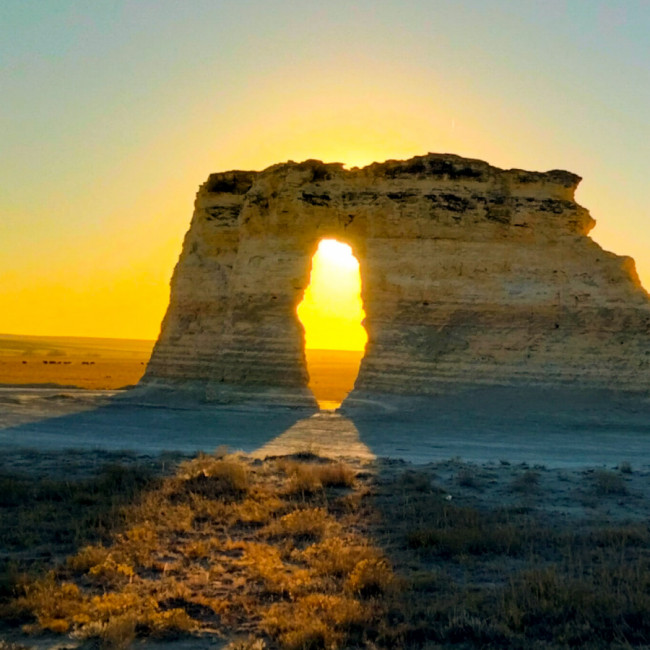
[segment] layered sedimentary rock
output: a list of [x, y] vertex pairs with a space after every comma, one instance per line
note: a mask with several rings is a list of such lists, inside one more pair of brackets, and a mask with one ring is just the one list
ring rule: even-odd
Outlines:
[[468, 385], [564, 385], [645, 390], [650, 373], [650, 300], [639, 282], [632, 259], [606, 252], [587, 236], [595, 221], [573, 198], [580, 177], [565, 171], [534, 172], [498, 169], [484, 162], [451, 155], [428, 154], [405, 161], [389, 161], [351, 170], [314, 160], [276, 165], [260, 172], [233, 171], [211, 175], [198, 191], [194, 214], [172, 282], [170, 305], [142, 385], [193, 387], [206, 399], [219, 401], [273, 393], [279, 401], [310, 400], [303, 345], [304, 333], [295, 311], [309, 282], [311, 259], [321, 238], [328, 237], [350, 244], [360, 264], [368, 344], [353, 393], [390, 393], [424, 395]]

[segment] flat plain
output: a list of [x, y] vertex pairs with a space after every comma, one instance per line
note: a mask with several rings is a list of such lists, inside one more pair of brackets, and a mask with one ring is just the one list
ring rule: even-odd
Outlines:
[[[73, 387], [96, 390], [108, 390], [119, 389], [137, 384], [143, 375], [155, 341], [104, 338], [27, 336], [0, 334], [0, 384], [30, 386], [50, 386]], [[337, 406], [353, 387], [363, 353], [359, 351], [319, 350], [309, 348], [306, 352], [307, 364], [311, 376], [310, 387], [323, 407]]]
[[[129, 397], [138, 391], [65, 388], [65, 375], [79, 359], [76, 385], [101, 379], [100, 362], [120, 362], [137, 377], [147, 360], [145, 343], [46, 341], [6, 341], [3, 358], [25, 368], [22, 380], [0, 387], [0, 650], [120, 647], [256, 650], [338, 648], [612, 648], [649, 647], [650, 550], [650, 404], [647, 398], [565, 391], [484, 388], [427, 399], [427, 406], [386, 399], [348, 401], [340, 411], [251, 407], [149, 405]], [[359, 355], [308, 350], [311, 385], [322, 407], [335, 403], [350, 389]]]
[[28, 336], [0, 334], [0, 384], [23, 385], [54, 385], [92, 389], [115, 389], [136, 384], [142, 376], [154, 345], [154, 341], [104, 338]]

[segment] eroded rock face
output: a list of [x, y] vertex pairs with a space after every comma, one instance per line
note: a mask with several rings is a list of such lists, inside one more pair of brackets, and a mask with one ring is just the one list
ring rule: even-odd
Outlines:
[[639, 282], [632, 259], [604, 251], [587, 235], [594, 223], [587, 210], [573, 200], [580, 177], [565, 171], [535, 172], [498, 169], [484, 162], [451, 155], [430, 154], [405, 161], [389, 161], [351, 170], [313, 160], [275, 165], [261, 172], [234, 171], [212, 174], [198, 191], [193, 218], [172, 280], [170, 305], [142, 385], [192, 387], [205, 399], [218, 401], [265, 396], [284, 403], [312, 401], [304, 359], [302, 327], [295, 312], [309, 281], [311, 259], [321, 238], [330, 236], [350, 245], [360, 263], [368, 345], [352, 397], [366, 393], [430, 394], [460, 386], [483, 384], [573, 385], [646, 390], [650, 369], [650, 300]]

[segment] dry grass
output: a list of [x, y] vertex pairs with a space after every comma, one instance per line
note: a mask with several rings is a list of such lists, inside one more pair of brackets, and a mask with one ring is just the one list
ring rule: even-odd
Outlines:
[[517, 475], [511, 482], [511, 488], [513, 492], [528, 495], [538, 492], [539, 488], [539, 481], [540, 477], [539, 473], [533, 470], [527, 470], [522, 473]]
[[590, 479], [592, 490], [598, 496], [624, 496], [628, 494], [628, 490], [623, 477], [618, 473], [609, 470], [601, 469], [597, 469], [591, 474]]
[[[251, 617], [258, 619], [270, 642], [276, 641], [289, 647], [300, 647], [306, 637], [331, 647], [344, 642], [368, 615], [362, 599], [387, 587], [393, 573], [383, 555], [363, 538], [350, 537], [351, 546], [341, 554], [337, 536], [343, 528], [339, 519], [350, 517], [355, 507], [337, 508], [337, 500], [349, 494], [355, 471], [345, 465], [319, 462], [271, 461], [256, 467], [243, 458], [219, 455], [202, 455], [179, 466], [177, 472], [121, 510], [115, 532], [103, 543], [86, 544], [44, 578], [26, 579], [16, 586], [17, 595], [4, 610], [8, 617], [23, 624], [28, 632], [42, 630], [97, 640], [109, 647], [125, 647], [141, 636], [165, 636], [205, 629], [245, 629]], [[296, 492], [285, 488], [296, 477], [301, 481], [309, 479], [323, 504], [315, 508], [295, 499]], [[326, 490], [337, 490], [329, 511]]]
[[633, 470], [631, 465], [629, 461], [624, 461], [619, 464], [618, 469], [621, 473], [626, 474], [632, 474]]
[[458, 473], [456, 477], [456, 482], [462, 487], [477, 489], [481, 489], [481, 484], [473, 471], [467, 468], [462, 468]]
[[240, 499], [248, 492], [250, 485], [247, 465], [235, 458], [216, 457], [201, 453], [196, 459], [182, 463], [179, 468], [178, 475], [178, 491], [176, 496], [180, 500], [194, 494], [212, 500]]
[[50, 568], [54, 557], [73, 553], [85, 544], [110, 541], [113, 531], [121, 529], [126, 524], [124, 506], [140, 497], [143, 491], [160, 486], [160, 479], [155, 477], [151, 467], [136, 463], [128, 466], [122, 464], [110, 463], [100, 468], [94, 477], [74, 480], [46, 478], [36, 481], [30, 476], [7, 473], [0, 475], [0, 584], [0, 604], [14, 593], [15, 585], [25, 571], [43, 572]]
[[[397, 598], [388, 589], [383, 595], [389, 611], [400, 612], [402, 625], [379, 629], [377, 645], [383, 647], [451, 647], [476, 648], [483, 647], [540, 648], [577, 647], [601, 648], [647, 647], [650, 636], [650, 621], [643, 615], [650, 603], [650, 530], [646, 524], [603, 524], [596, 521], [576, 528], [570, 520], [546, 520], [528, 508], [471, 507], [465, 504], [449, 502], [436, 492], [412, 491], [407, 499], [395, 496], [404, 483], [403, 477], [383, 487], [376, 502], [391, 524], [384, 528], [384, 546], [398, 549], [390, 556], [403, 581]], [[524, 493], [528, 493], [530, 473], [525, 472], [523, 481]], [[412, 552], [399, 545], [400, 536]], [[592, 488], [598, 479], [590, 479]]]
[[293, 511], [272, 522], [267, 528], [268, 534], [275, 537], [291, 536], [298, 540], [320, 540], [329, 532], [334, 532], [338, 530], [337, 522], [322, 508], [307, 508]]
[[298, 650], [308, 648], [340, 648], [354, 642], [353, 637], [360, 633], [371, 618], [361, 603], [354, 599], [343, 596], [318, 593], [303, 596], [290, 603], [277, 603], [268, 608], [263, 617], [262, 628], [279, 641], [282, 647], [288, 650]]
[[369, 560], [378, 560], [382, 557], [380, 552], [376, 547], [369, 545], [368, 540], [359, 536], [349, 535], [345, 537], [333, 537], [312, 545], [305, 550], [302, 557], [311, 569], [318, 575], [328, 575], [338, 577], [343, 577], [352, 573], [359, 563]]
[[[520, 494], [540, 494], [538, 473], [507, 467], [500, 494], [509, 496], [511, 505], [482, 503], [472, 482], [463, 486], [457, 463], [453, 464], [447, 487], [454, 492], [453, 500], [431, 471], [373, 474], [313, 458], [270, 459], [260, 463], [221, 453], [201, 456], [182, 464], [174, 476], [149, 482], [151, 490], [131, 490], [132, 503], [115, 509], [110, 533], [102, 519], [101, 531], [42, 577], [12, 574], [12, 599], [5, 601], [0, 616], [33, 632], [44, 630], [73, 635], [114, 648], [126, 647], [141, 637], [215, 633], [243, 638], [230, 646], [241, 650], [447, 647], [468, 648], [647, 647], [650, 640], [650, 529], [646, 523], [587, 522], [578, 528], [520, 505]], [[621, 472], [590, 473], [587, 487], [604, 495], [619, 494], [610, 473], [624, 481]], [[47, 487], [47, 494], [77, 495], [75, 487]], [[40, 492], [41, 487], [20, 485], [19, 489]], [[465, 486], [465, 498], [454, 491]], [[132, 481], [123, 475], [123, 489]]]
[[326, 488], [348, 488], [353, 487], [355, 474], [351, 467], [343, 463], [329, 463], [325, 464], [310, 462], [298, 462], [294, 460], [288, 460], [277, 463], [279, 467], [290, 480], [286, 488], [286, 493], [290, 495], [300, 495], [304, 496], [311, 495]]

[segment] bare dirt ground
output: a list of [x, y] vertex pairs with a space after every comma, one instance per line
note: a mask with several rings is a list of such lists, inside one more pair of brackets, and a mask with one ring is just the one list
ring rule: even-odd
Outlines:
[[550, 467], [614, 466], [626, 460], [638, 466], [650, 465], [650, 404], [645, 397], [600, 393], [592, 395], [577, 392], [503, 389], [479, 389], [428, 399], [426, 407], [391, 406], [388, 398], [367, 402], [361, 407], [345, 403], [339, 412], [292, 408], [237, 407], [233, 406], [184, 408], [143, 406], [130, 399], [130, 391], [99, 391], [0, 387], [0, 450], [24, 448], [51, 450], [71, 448], [121, 450], [155, 453], [171, 449], [191, 454], [223, 445], [250, 453], [262, 448], [278, 453], [291, 453], [300, 448], [342, 456], [397, 458], [416, 463], [430, 462], [456, 457], [479, 463], [506, 460], [514, 463], [545, 464]]

